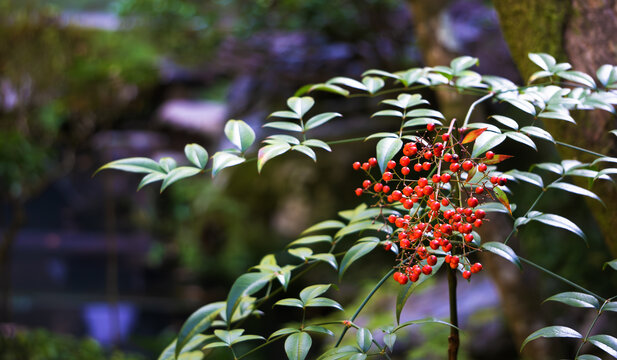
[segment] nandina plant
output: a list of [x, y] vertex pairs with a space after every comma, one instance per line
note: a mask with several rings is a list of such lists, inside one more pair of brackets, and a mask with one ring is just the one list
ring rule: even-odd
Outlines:
[[[605, 298], [519, 256], [507, 245], [509, 239], [521, 227], [532, 221], [569, 231], [584, 239], [587, 237], [577, 225], [566, 217], [536, 210], [548, 188], [601, 201], [600, 197], [591, 190], [566, 181], [580, 176], [590, 181], [612, 181], [609, 176], [617, 173], [616, 159], [559, 141], [540, 126], [540, 120], [575, 122], [571, 110], [600, 110], [613, 112], [617, 102], [617, 67], [604, 65], [596, 73], [596, 79], [546, 54], [530, 54], [528, 58], [540, 67], [524, 87], [501, 77], [481, 75], [471, 70], [478, 59], [467, 57], [456, 58], [447, 66], [416, 68], [394, 73], [369, 69], [360, 81], [340, 76], [319, 84], [306, 85], [287, 101], [288, 109], [273, 112], [270, 116], [283, 120], [267, 122], [264, 126], [286, 132], [266, 137], [257, 153], [257, 172], [271, 159], [294, 150], [316, 160], [315, 149], [332, 151], [331, 144], [377, 139], [374, 158], [360, 159], [350, 165], [367, 177], [356, 189], [349, 189], [366, 202], [340, 213], [341, 219], [326, 220], [311, 226], [286, 248], [298, 261], [281, 265], [273, 254], [264, 256], [260, 263], [236, 279], [225, 300], [202, 306], [186, 320], [177, 337], [162, 353], [160, 359], [208, 357], [215, 348], [225, 348], [237, 360], [284, 339], [283, 347], [289, 359], [364, 359], [372, 355], [389, 359], [399, 331], [407, 326], [431, 322], [450, 327], [447, 358], [456, 359], [459, 346], [456, 288], [459, 277], [470, 281], [484, 266], [475, 259], [478, 252], [488, 251], [508, 260], [520, 268], [522, 261], [575, 288], [546, 299], [595, 311], [594, 320], [584, 333], [565, 326], [547, 326], [531, 334], [522, 345], [541, 337], [577, 338], [581, 345], [571, 357], [580, 360], [601, 359], [595, 355], [581, 353], [586, 342], [617, 358], [617, 338], [606, 334], [592, 334], [597, 319], [606, 311], [617, 312], [615, 297]], [[164, 158], [157, 161], [148, 158], [117, 159], [101, 168], [146, 173], [138, 188], [162, 181], [161, 191], [178, 180], [207, 172], [215, 176], [225, 168], [245, 163], [256, 133], [242, 120], [229, 120], [223, 131], [235, 148], [217, 152], [212, 157], [197, 143], [184, 147], [189, 165], [177, 167], [175, 159]], [[315, 284], [300, 291], [296, 298], [287, 292], [288, 285], [318, 265], [330, 266], [344, 282], [343, 276], [352, 264], [365, 261], [364, 257], [379, 248], [392, 253], [392, 264], [351, 315], [336, 322], [316, 323], [306, 316], [307, 307], [326, 307], [346, 311], [344, 306], [324, 295], [333, 284]], [[344, 139], [328, 142], [310, 137], [312, 130], [344, 115], [335, 112], [307, 115], [316, 101], [306, 94], [323, 91], [346, 97], [376, 97], [387, 107], [372, 114], [372, 117], [393, 117], [401, 120], [399, 131], [368, 134], [364, 139]], [[440, 271], [446, 271], [449, 285], [450, 321], [428, 318], [399, 323], [400, 313], [412, 291], [425, 280]], [[545, 142], [545, 146], [566, 146], [596, 158], [591, 164], [573, 159], [533, 164], [530, 169], [499, 171], [499, 164], [517, 154], [497, 154], [492, 150], [507, 141], [537, 150], [536, 141]], [[397, 323], [383, 329], [383, 343], [373, 339], [373, 330], [360, 327], [354, 321], [378, 289], [391, 278], [401, 285], [396, 304]], [[444, 88], [478, 97], [461, 117], [464, 120], [447, 119], [417, 92], [425, 88]], [[246, 319], [263, 311], [276, 311], [279, 306], [294, 307], [300, 311], [298, 327], [279, 329], [271, 334], [246, 334], [243, 325]], [[483, 242], [477, 231], [497, 212], [511, 215], [514, 230], [500, 241]], [[495, 101], [509, 104], [521, 116], [490, 115], [488, 122], [470, 122], [472, 112], [481, 102]], [[515, 210], [516, 194], [507, 195], [509, 181], [521, 182], [542, 190], [528, 209]], [[311, 349], [313, 336], [334, 336], [339, 331], [337, 339], [329, 349]], [[349, 329], [355, 329], [355, 345], [340, 346]], [[253, 347], [238, 354], [238, 343], [249, 343]], [[261, 308], [267, 300], [275, 300], [275, 310]], [[316, 253], [317, 244], [329, 244], [329, 251]], [[617, 259], [605, 264], [617, 271]], [[531, 125], [522, 126], [524, 117], [532, 117]]]

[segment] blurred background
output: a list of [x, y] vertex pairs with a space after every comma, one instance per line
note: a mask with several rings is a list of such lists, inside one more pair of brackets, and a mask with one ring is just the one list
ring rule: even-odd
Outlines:
[[[334, 76], [358, 77], [366, 69], [377, 68], [390, 71], [443, 64], [462, 54], [480, 58], [479, 73], [504, 76], [520, 84], [534, 70], [524, 65], [527, 51], [544, 51], [577, 64], [574, 45], [564, 30], [568, 16], [582, 2], [521, 1], [536, 4], [526, 9], [503, 1], [459, 0], [410, 1], [393, 0], [0, 0], [0, 316], [0, 359], [153, 359], [170, 343], [188, 315], [203, 304], [224, 299], [233, 280], [268, 253], [278, 253], [306, 227], [360, 203], [353, 193], [359, 179], [349, 165], [370, 157], [374, 143], [337, 144], [333, 154], [319, 153], [317, 165], [301, 155], [287, 155], [270, 162], [259, 177], [252, 164], [225, 170], [214, 180], [204, 176], [182, 181], [160, 195], [156, 185], [135, 192], [140, 176], [110, 171], [91, 177], [98, 167], [117, 158], [137, 156], [182, 158], [184, 144], [197, 141], [212, 153], [227, 146], [221, 131], [227, 119], [242, 119], [258, 130], [257, 139], [269, 134], [260, 127], [270, 112], [285, 108], [285, 100], [304, 84], [322, 82]], [[567, 313], [558, 305], [539, 305], [542, 299], [565, 288], [528, 269], [523, 274], [494, 258], [481, 259], [494, 270], [459, 288], [463, 348], [460, 359], [518, 359], [520, 340], [544, 323], [585, 323], [585, 313]], [[615, 276], [601, 273], [601, 263], [617, 256], [615, 239], [602, 234], [614, 219], [609, 210], [592, 218], [581, 200], [552, 196], [543, 210], [572, 214], [589, 236], [589, 247], [567, 234], [529, 225], [517, 250], [554, 271], [607, 296], [617, 287]], [[327, 141], [366, 135], [385, 126], [368, 120], [378, 101], [358, 99], [342, 101], [335, 96], [319, 95], [318, 108], [345, 114], [317, 136]], [[396, 359], [442, 359], [448, 329], [426, 325], [399, 339]], [[377, 254], [349, 272], [334, 297], [353, 308], [355, 297], [366, 294], [392, 261], [386, 254]], [[410, 299], [402, 320], [448, 315], [445, 283], [438, 277]], [[358, 322], [376, 328], [393, 323], [397, 286], [387, 284]], [[426, 91], [422, 94], [449, 117], [462, 117], [473, 98], [449, 92]], [[266, 335], [294, 319], [295, 313], [280, 309], [250, 323], [255, 333]], [[555, 342], [529, 346], [524, 356], [539, 359], [568, 350], [574, 344]], [[311, 274], [290, 290], [336, 277], [326, 267]], [[510, 230], [497, 219], [483, 233], [484, 239], [501, 239]], [[522, 209], [537, 195], [535, 189], [512, 186]], [[270, 346], [254, 359], [283, 359], [282, 346]], [[522, 155], [505, 166], [523, 168], [536, 153], [516, 150]], [[341, 320], [343, 315], [324, 311], [313, 315]], [[553, 161], [561, 154], [547, 148], [540, 153]], [[599, 328], [614, 327], [614, 317], [601, 319]], [[614, 142], [604, 141], [600, 151], [614, 151]], [[513, 111], [490, 103], [485, 111]], [[526, 26], [533, 36], [522, 36], [519, 26]], [[588, 133], [580, 141], [593, 144]], [[320, 339], [315, 348], [331, 340]]]

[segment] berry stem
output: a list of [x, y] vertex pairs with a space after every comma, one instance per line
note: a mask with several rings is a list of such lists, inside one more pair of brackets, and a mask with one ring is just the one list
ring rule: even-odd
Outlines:
[[462, 128], [466, 128], [468, 124], [471, 115], [475, 107], [479, 104], [495, 95], [495, 93], [491, 92], [486, 95], [473, 102], [470, 107], [467, 113], [463, 123]]
[[453, 325], [450, 329], [450, 334], [448, 338], [448, 360], [456, 360], [460, 341], [459, 340], [458, 322], [457, 305], [457, 299], [456, 288], [457, 284], [456, 273], [456, 269], [448, 268], [448, 282], [449, 296], [450, 318], [450, 324]]

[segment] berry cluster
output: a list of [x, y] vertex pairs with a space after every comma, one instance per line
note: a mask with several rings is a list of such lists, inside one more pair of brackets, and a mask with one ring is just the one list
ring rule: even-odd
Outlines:
[[[488, 199], [494, 199], [493, 187], [507, 184], [507, 178], [500, 176], [490, 176], [488, 166], [509, 157], [505, 155], [496, 155], [490, 150], [481, 158], [471, 158], [464, 144], [474, 141], [484, 129], [470, 131], [458, 130], [462, 141], [452, 135], [452, 126], [444, 132], [435, 131], [435, 124], [429, 124], [425, 133], [404, 145], [401, 156], [388, 162], [385, 171], [374, 177], [373, 173], [378, 167], [377, 158], [370, 158], [365, 163], [356, 162], [352, 165], [355, 170], [364, 171], [368, 178], [355, 191], [356, 196], [372, 195], [376, 202], [374, 206], [382, 208], [381, 216], [396, 227], [383, 246], [387, 251], [392, 250], [398, 254], [394, 279], [401, 284], [417, 281], [422, 274], [430, 275], [440, 256], [453, 269], [459, 269], [466, 280], [474, 273], [479, 272], [483, 266], [479, 263], [471, 263], [468, 256], [480, 248], [474, 240], [473, 228], [480, 228], [487, 219], [485, 211], [477, 206]], [[393, 209], [403, 210], [407, 213], [401, 216]]]

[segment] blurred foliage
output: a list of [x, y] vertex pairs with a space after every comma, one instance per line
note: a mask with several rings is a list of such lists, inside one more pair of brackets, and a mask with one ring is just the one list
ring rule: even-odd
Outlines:
[[77, 360], [101, 360], [105, 359], [116, 360], [140, 360], [145, 358], [138, 355], [115, 351], [108, 353], [102, 349], [100, 345], [94, 340], [90, 338], [79, 339], [66, 335], [54, 334], [48, 331], [41, 329], [26, 331], [19, 331], [13, 336], [4, 336], [0, 337], [0, 359], [5, 360], [62, 360], [66, 359]]
[[5, 40], [0, 44], [0, 152], [0, 181], [12, 196], [18, 196], [44, 184], [49, 174], [58, 171], [64, 161], [70, 162], [76, 147], [107, 122], [117, 119], [143, 88], [155, 85], [158, 75], [155, 66], [155, 53], [151, 48], [128, 33], [84, 29], [63, 24], [56, 13], [47, 7], [36, 8], [13, 0], [0, 0], [0, 37]]

